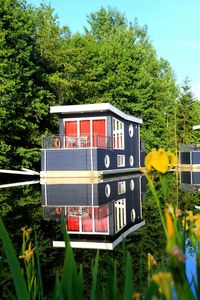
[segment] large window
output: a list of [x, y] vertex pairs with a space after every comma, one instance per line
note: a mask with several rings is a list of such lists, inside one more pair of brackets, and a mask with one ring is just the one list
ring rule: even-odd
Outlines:
[[108, 204], [106, 204], [99, 207], [66, 207], [66, 219], [67, 231], [70, 233], [83, 233], [85, 232], [93, 234], [108, 233], [109, 231], [109, 221], [108, 214], [109, 216], [108, 208]]
[[66, 138], [66, 147], [72, 148], [81, 147], [94, 147], [105, 148], [107, 144], [106, 129], [106, 123], [105, 118], [90, 118], [92, 119], [86, 118], [88, 119], [74, 119], [64, 120], [64, 130]]
[[115, 118], [113, 118], [113, 149], [124, 149], [124, 123]]

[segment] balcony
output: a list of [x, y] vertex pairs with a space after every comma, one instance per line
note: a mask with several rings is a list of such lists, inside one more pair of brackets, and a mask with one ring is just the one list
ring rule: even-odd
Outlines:
[[94, 135], [83, 135], [79, 137], [60, 135], [53, 135], [51, 136], [46, 136], [42, 138], [42, 149], [62, 149], [85, 148], [89, 147], [96, 148], [103, 148], [110, 149], [111, 147], [111, 138], [106, 136]]
[[200, 144], [184, 144], [180, 145], [180, 152], [196, 151], [200, 151]]

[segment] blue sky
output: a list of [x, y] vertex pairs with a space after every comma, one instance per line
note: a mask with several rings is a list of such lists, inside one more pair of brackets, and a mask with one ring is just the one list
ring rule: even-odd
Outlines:
[[[87, 25], [87, 16], [92, 12], [99, 10], [102, 5], [105, 8], [117, 8], [120, 12], [124, 14], [129, 22], [133, 22], [137, 18], [141, 26], [147, 25], [149, 38], [157, 52], [158, 57], [162, 57], [169, 61], [177, 79], [177, 83], [181, 85], [187, 76], [190, 80], [190, 84], [195, 97], [200, 100], [200, 0], [113, 0], [46, 0], [45, 3], [49, 4], [55, 9], [60, 25], [67, 25], [71, 29], [72, 33], [83, 31], [83, 27]], [[27, 0], [28, 3], [39, 6], [41, 0]]]

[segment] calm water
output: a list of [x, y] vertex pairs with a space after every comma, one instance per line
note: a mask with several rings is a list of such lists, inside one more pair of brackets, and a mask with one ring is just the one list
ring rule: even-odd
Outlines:
[[[145, 181], [143, 177], [136, 175], [126, 177], [110, 178], [100, 182], [71, 182], [67, 180], [46, 182], [30, 182], [25, 185], [0, 188], [1, 214], [17, 251], [20, 256], [22, 237], [20, 229], [25, 226], [33, 228], [33, 231], [37, 232], [41, 257], [42, 271], [45, 291], [46, 295], [50, 294], [55, 280], [55, 274], [62, 269], [64, 257], [64, 248], [53, 248], [53, 241], [63, 241], [60, 225], [60, 216], [64, 213], [70, 236], [75, 246], [77, 241], [81, 247], [90, 248], [92, 244], [97, 246], [108, 244], [113, 246], [115, 250], [100, 250], [100, 264], [99, 269], [104, 279], [107, 260], [117, 260], [119, 285], [122, 281], [120, 269], [123, 265], [123, 248], [125, 247], [132, 255], [135, 284], [139, 283], [139, 268], [142, 268], [144, 285], [146, 278], [146, 258], [149, 251], [159, 261], [163, 254], [165, 247], [165, 242], [162, 229], [156, 207], [149, 192], [145, 188]], [[95, 257], [97, 249], [79, 249], [75, 248], [74, 253], [76, 261], [83, 264], [86, 286], [92, 281], [90, 272], [91, 262]], [[179, 204], [188, 207], [200, 204], [200, 192], [188, 192], [179, 190]], [[9, 277], [6, 273], [3, 283], [3, 294], [9, 286]]]

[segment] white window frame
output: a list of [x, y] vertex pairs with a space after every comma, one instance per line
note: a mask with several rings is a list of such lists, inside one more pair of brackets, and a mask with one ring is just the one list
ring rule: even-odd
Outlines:
[[[124, 150], [124, 123], [118, 119], [114, 118], [112, 118], [112, 126], [113, 142], [113, 149], [119, 149]], [[117, 139], [119, 139], [119, 147], [117, 147]]]
[[[92, 231], [83, 231], [82, 229], [82, 209], [84, 209], [85, 207], [79, 206], [81, 207], [79, 207], [81, 214], [75, 216], [79, 218], [79, 231], [70, 231], [67, 233], [72, 234], [91, 234], [100, 235], [104, 234], [105, 235], [109, 235], [110, 231], [109, 224], [109, 212], [108, 210], [108, 215], [106, 216], [108, 225], [108, 231], [95, 231], [95, 223], [94, 212], [94, 208], [100, 208], [96, 206], [89, 207], [91, 206], [86, 207], [87, 208], [92, 208]], [[65, 214], [67, 217], [67, 208], [71, 207], [69, 206], [65, 208]], [[109, 206], [108, 209], [109, 211]], [[74, 207], [73, 205], [72, 207]]]
[[125, 155], [117, 155], [117, 167], [125, 167]]
[[116, 233], [123, 229], [126, 225], [126, 199], [124, 198], [122, 199], [121, 199], [114, 201], [114, 207], [115, 225], [115, 233]]
[[126, 181], [121, 181], [119, 182], [118, 183], [118, 195], [126, 193]]
[[[107, 118], [105, 117], [88, 117], [80, 118], [76, 117], [78, 118], [64, 118], [63, 121], [63, 133], [65, 136], [65, 122], [70, 121], [77, 121], [77, 138], [80, 138], [80, 121], [89, 120], [90, 120], [90, 137], [93, 137], [92, 126], [92, 121], [95, 120], [105, 120], [105, 136], [107, 136]], [[91, 148], [93, 148], [93, 139], [91, 139]]]

